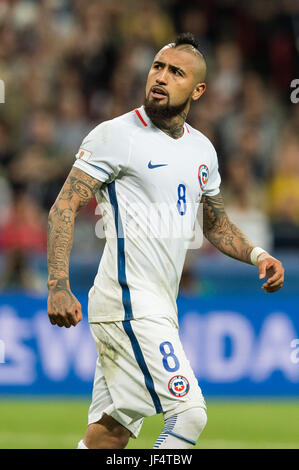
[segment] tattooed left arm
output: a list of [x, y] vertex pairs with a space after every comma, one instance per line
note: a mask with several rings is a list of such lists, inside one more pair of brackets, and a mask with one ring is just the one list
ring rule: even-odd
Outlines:
[[231, 257], [247, 263], [251, 264], [250, 254], [254, 246], [234, 223], [230, 220], [225, 211], [221, 192], [215, 196], [202, 196], [203, 210], [203, 232], [206, 238], [218, 249], [225, 254]]
[[[234, 223], [230, 220], [225, 211], [221, 192], [215, 196], [202, 196], [203, 210], [203, 232], [206, 238], [218, 249], [225, 254], [231, 257], [252, 265], [250, 254], [254, 246]], [[257, 265], [259, 272], [259, 278], [268, 277], [268, 280], [263, 284], [262, 289], [269, 293], [274, 292], [280, 289], [284, 282], [284, 269], [281, 262], [266, 252], [264, 252], [258, 256]]]
[[73, 238], [75, 219], [80, 209], [86, 206], [100, 188], [102, 183], [79, 169], [73, 167], [49, 213], [48, 222], [48, 244], [47, 248], [48, 266], [49, 275], [48, 280], [49, 293], [48, 302], [48, 314], [51, 323], [60, 327], [64, 326], [68, 329], [71, 325], [76, 326], [78, 322], [82, 320], [82, 313], [80, 304], [71, 291], [69, 280], [69, 262], [70, 254], [73, 242]]

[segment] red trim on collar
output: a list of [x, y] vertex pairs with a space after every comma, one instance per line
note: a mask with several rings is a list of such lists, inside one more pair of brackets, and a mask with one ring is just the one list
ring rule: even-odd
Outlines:
[[134, 110], [140, 120], [145, 127], [147, 127], [147, 124], [142, 117], [138, 109], [136, 109]]
[[190, 131], [186, 123], [185, 124], [186, 128], [188, 133], [190, 134]]

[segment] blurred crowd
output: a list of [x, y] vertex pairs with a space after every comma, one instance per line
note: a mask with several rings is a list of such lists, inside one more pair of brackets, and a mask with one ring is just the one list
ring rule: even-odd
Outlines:
[[[187, 121], [211, 139], [218, 153], [224, 199], [228, 214], [244, 231], [254, 243], [270, 250], [299, 248], [299, 105], [291, 101], [291, 82], [299, 76], [299, 3], [295, 0], [253, 0], [246, 2], [235, 0], [185, 1], [177, 0], [1, 0], [0, 5], [0, 79], [5, 83], [5, 103], [0, 104], [0, 254], [3, 270], [0, 280], [0, 289], [15, 286], [39, 289], [39, 280], [30, 267], [31, 257], [45, 255], [47, 213], [54, 201], [70, 169], [83, 137], [98, 123], [126, 112], [143, 103], [146, 77], [155, 53], [164, 45], [174, 40], [178, 32], [190, 31], [197, 37], [208, 64], [207, 91], [197, 104], [193, 105]], [[101, 251], [104, 242], [96, 237], [94, 227], [97, 220], [94, 201], [78, 215], [73, 252], [86, 256]], [[207, 242], [202, 250], [208, 252], [214, 249]]]

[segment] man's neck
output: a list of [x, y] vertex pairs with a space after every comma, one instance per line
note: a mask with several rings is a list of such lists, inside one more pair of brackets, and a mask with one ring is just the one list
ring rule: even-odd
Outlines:
[[183, 136], [184, 132], [184, 125], [187, 115], [188, 114], [184, 111], [183, 110], [180, 114], [170, 119], [152, 120], [153, 124], [164, 132], [171, 137], [175, 139], [178, 139]]

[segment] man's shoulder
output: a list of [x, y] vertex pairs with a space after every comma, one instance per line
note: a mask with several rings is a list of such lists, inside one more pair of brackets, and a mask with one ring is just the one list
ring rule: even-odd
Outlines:
[[133, 109], [130, 111], [121, 115], [109, 120], [104, 121], [95, 126], [90, 132], [89, 135], [90, 138], [98, 138], [104, 141], [110, 139], [115, 139], [115, 141], [122, 137], [128, 136], [137, 129], [135, 113]]
[[210, 151], [215, 152], [215, 149], [213, 144], [210, 139], [197, 129], [196, 129], [189, 124], [187, 122], [187, 124], [191, 137], [201, 145], [202, 145], [210, 150]]

